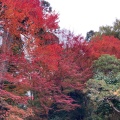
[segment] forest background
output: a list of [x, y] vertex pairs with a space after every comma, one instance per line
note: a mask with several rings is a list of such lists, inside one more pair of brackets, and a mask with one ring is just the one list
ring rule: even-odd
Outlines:
[[99, 31], [90, 30], [86, 35], [85, 39], [80, 35], [76, 35], [68, 30], [61, 30], [58, 24], [58, 14], [53, 11], [48, 1], [40, 0], [0, 0], [0, 39], [1, 43], [0, 50], [0, 119], [3, 120], [104, 120], [119, 120], [120, 110], [120, 37], [120, 22], [117, 18], [112, 26], [101, 26]]

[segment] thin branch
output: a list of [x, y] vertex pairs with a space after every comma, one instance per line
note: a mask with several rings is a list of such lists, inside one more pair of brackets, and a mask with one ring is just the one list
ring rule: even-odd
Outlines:
[[107, 103], [118, 113], [120, 113], [120, 110], [117, 109], [111, 101], [107, 99]]

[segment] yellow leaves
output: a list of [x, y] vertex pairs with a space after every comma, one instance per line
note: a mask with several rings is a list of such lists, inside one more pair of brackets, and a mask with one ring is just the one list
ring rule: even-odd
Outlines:
[[116, 90], [113, 94], [117, 96], [120, 96], [120, 88]]

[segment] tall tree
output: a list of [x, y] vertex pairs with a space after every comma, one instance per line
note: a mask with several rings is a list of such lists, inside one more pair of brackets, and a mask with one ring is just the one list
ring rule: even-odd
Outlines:
[[[0, 88], [0, 97], [5, 99], [7, 105], [18, 105], [16, 106], [22, 105], [24, 109], [24, 105], [32, 109], [35, 115], [32, 119], [44, 119], [39, 116], [42, 114], [48, 114], [49, 110], [54, 106], [57, 105], [57, 108], [63, 110], [70, 110], [75, 108], [79, 106], [68, 94], [67, 90], [68, 91], [80, 90], [84, 88], [86, 80], [91, 77], [91, 72], [89, 66], [90, 61], [86, 58], [89, 54], [89, 50], [86, 48], [87, 44], [82, 42], [82, 36], [76, 36], [76, 37], [72, 34], [67, 35], [66, 37], [68, 41], [65, 49], [59, 44], [59, 40], [53, 33], [58, 27], [57, 19], [58, 15], [53, 12], [45, 12], [41, 2], [38, 0], [0, 0], [0, 16], [1, 24], [6, 33], [9, 33], [10, 37], [7, 38], [8, 42], [12, 37], [11, 47], [10, 45], [11, 52], [6, 50], [5, 55], [2, 51], [1, 55], [1, 63], [6, 63], [4, 69], [6, 68], [6, 73], [5, 71], [2, 77], [3, 84], [3, 88]], [[22, 44], [21, 42], [25, 43], [20, 48], [20, 53], [16, 50], [18, 46]], [[2, 37], [3, 41], [2, 46], [3, 46], [6, 40]], [[11, 115], [13, 110], [9, 106]], [[23, 112], [21, 119], [25, 119]], [[28, 96], [25, 94], [29, 91], [30, 95]], [[19, 118], [21, 115], [20, 111], [18, 111]], [[8, 48], [8, 44], [5, 44], [5, 48]], [[48, 2], [44, 4], [48, 7]], [[28, 59], [25, 55], [29, 56]], [[13, 113], [14, 116], [17, 113]], [[4, 71], [0, 71], [1, 73]]]
[[96, 32], [96, 35], [104, 35], [102, 34], [109, 36], [111, 35], [115, 37], [116, 38], [120, 39], [120, 20], [118, 19], [117, 18], [111, 27], [110, 25], [102, 26], [100, 27], [98, 32]]
[[[5, 102], [9, 99], [13, 100], [15, 102], [21, 102], [26, 103], [24, 102], [28, 100], [26, 98], [23, 94], [26, 90], [24, 86], [26, 84], [25, 80], [23, 84], [21, 84], [19, 79], [15, 78], [15, 77], [20, 70], [21, 69], [17, 69], [17, 65], [20, 66], [14, 62], [13, 59], [14, 58], [18, 60], [22, 58], [21, 63], [21, 67], [22, 69], [22, 65], [28, 60], [23, 60], [25, 59], [23, 53], [25, 53], [26, 52], [22, 50], [23, 46], [27, 47], [24, 49], [28, 49], [30, 54], [33, 53], [31, 50], [34, 46], [34, 50], [35, 52], [35, 48], [41, 47], [40, 51], [41, 50], [43, 50], [45, 54], [49, 48], [50, 51], [53, 47], [49, 47], [46, 51], [42, 43], [40, 42], [44, 41], [37, 35], [37, 33], [41, 34], [41, 30], [43, 31], [47, 31], [51, 32], [57, 28], [58, 28], [58, 25], [56, 21], [57, 19], [57, 14], [56, 14], [52, 12], [50, 14], [47, 12], [43, 12], [44, 7], [40, 5], [42, 3], [38, 0], [31, 1], [27, 0], [22, 1], [20, 0], [0, 0], [0, 23], [2, 28], [1, 32], [1, 39], [2, 43], [1, 48], [1, 67], [0, 76], [1, 74], [0, 82], [2, 86], [1, 85], [0, 92], [0, 97], [5, 98]], [[13, 53], [18, 53], [19, 48], [20, 50], [21, 51], [19, 55]], [[22, 39], [25, 45], [26, 43], [26, 46], [22, 44]], [[14, 87], [16, 89], [16, 93], [15, 91], [13, 92]], [[21, 38], [21, 35], [24, 36], [24, 39]], [[10, 41], [11, 45], [9, 47], [9, 43]], [[30, 88], [27, 84], [26, 87]], [[28, 61], [28, 62], [30, 66], [30, 61]], [[19, 77], [22, 74], [18, 74]], [[22, 85], [18, 86], [19, 82], [20, 84]], [[52, 35], [51, 33], [48, 38]], [[55, 65], [51, 65], [52, 67]], [[21, 76], [21, 80], [23, 79]], [[51, 50], [50, 52], [52, 55]], [[19, 91], [22, 90], [23, 92]], [[24, 72], [24, 67], [23, 70]]]
[[[87, 95], [90, 99], [88, 102], [89, 105], [87, 106], [91, 106], [88, 109], [88, 118], [86, 119], [102, 119], [106, 120], [110, 119], [111, 120], [116, 119], [114, 120], [119, 120], [120, 106], [119, 108], [120, 102], [120, 93], [119, 95], [120, 88], [119, 90], [120, 82], [120, 72], [119, 74], [120, 68], [120, 59], [117, 59], [115, 56], [106, 54], [107, 55], [101, 55], [98, 59], [93, 62], [94, 77], [87, 82]], [[94, 110], [93, 108], [94, 106]]]

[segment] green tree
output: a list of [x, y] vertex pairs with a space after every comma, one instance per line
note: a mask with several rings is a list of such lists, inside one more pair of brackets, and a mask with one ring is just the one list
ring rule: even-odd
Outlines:
[[120, 71], [119, 73], [120, 69], [120, 60], [118, 59], [114, 56], [113, 55], [111, 56], [107, 54], [105, 55], [101, 55], [103, 56], [99, 57], [99, 59], [94, 61], [93, 63], [94, 77], [94, 78], [99, 80], [100, 79], [104, 79], [106, 83], [113, 84], [114, 84], [120, 81]]
[[94, 74], [93, 79], [90, 79], [87, 83], [87, 88], [85, 92], [87, 93], [87, 97], [91, 98], [90, 99], [88, 102], [87, 107], [87, 113], [85, 120], [105, 120], [111, 120], [116, 119], [114, 120], [119, 120], [120, 106], [120, 93], [119, 95], [120, 89], [120, 60], [118, 59], [114, 56], [106, 55], [102, 55], [102, 56], [97, 59], [99, 60], [94, 61], [93, 64], [93, 68]]
[[120, 39], [120, 20], [118, 19], [116, 19], [112, 26], [108, 25], [99, 27], [99, 31], [95, 33], [97, 34], [95, 35], [103, 35], [104, 34], [110, 36], [108, 35], [112, 35], [117, 38]]
[[90, 79], [87, 83], [87, 97], [89, 98], [88, 100], [86, 112], [86, 116], [85, 120], [109, 120], [107, 119], [111, 120], [116, 119], [114, 120], [119, 120], [120, 106], [120, 96], [114, 93], [119, 90], [120, 83], [115, 84], [117, 85], [111, 84], [107, 84], [104, 80]]
[[94, 35], [96, 33], [92, 30], [88, 31], [90, 32], [87, 32], [85, 39], [85, 40], [89, 42]]

